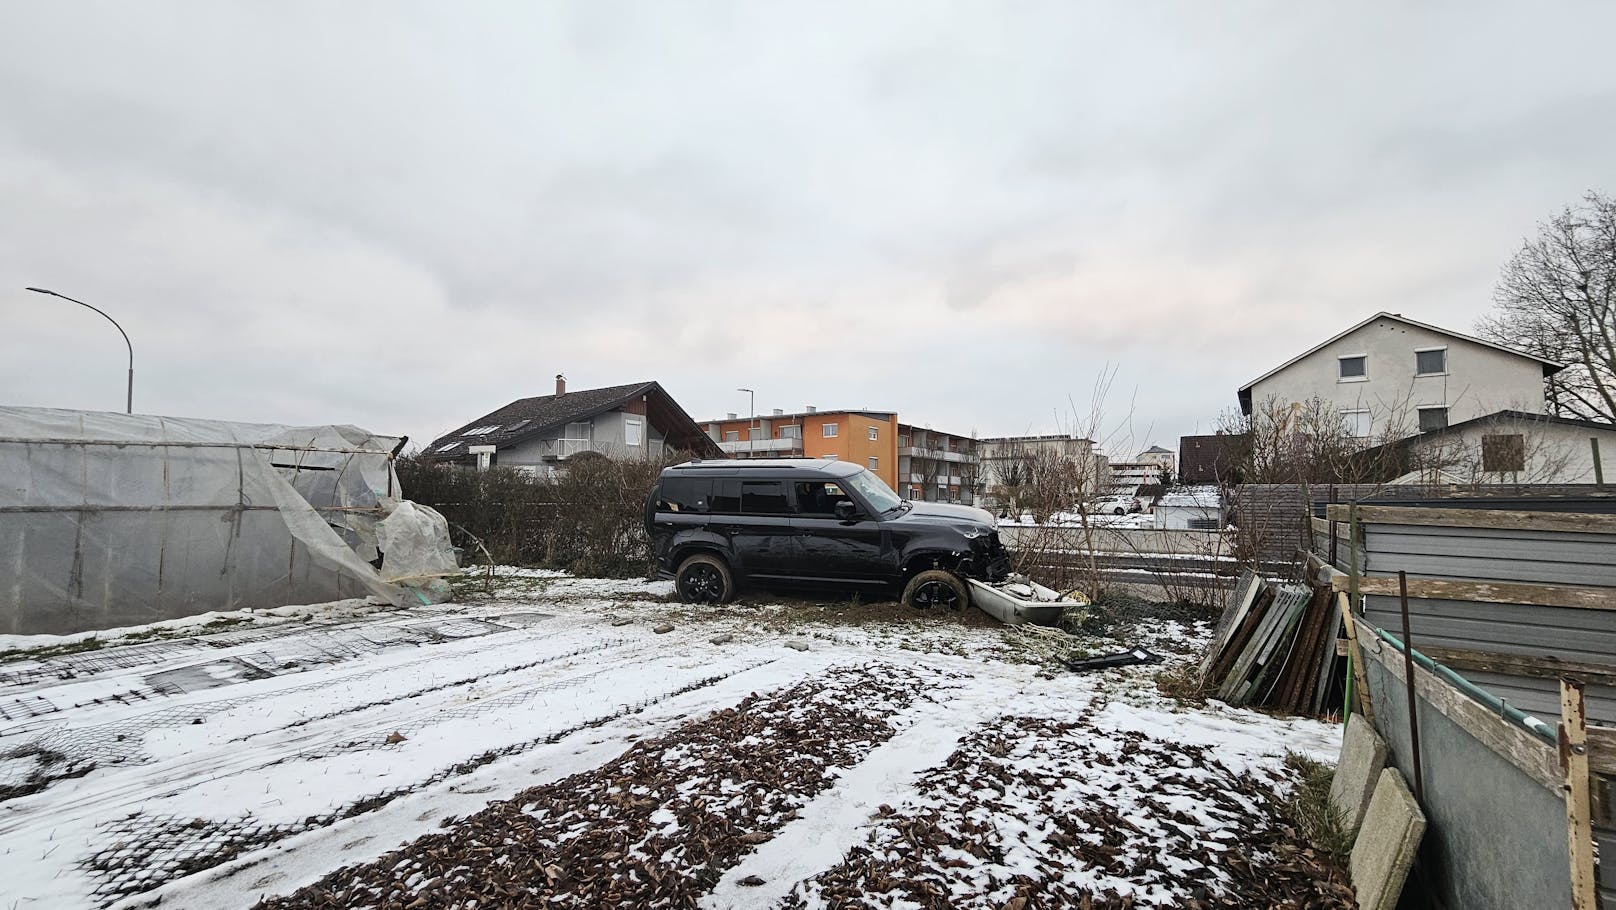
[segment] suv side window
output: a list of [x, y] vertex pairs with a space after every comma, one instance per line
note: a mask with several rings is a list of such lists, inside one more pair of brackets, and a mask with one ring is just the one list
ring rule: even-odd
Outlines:
[[661, 482], [657, 506], [658, 511], [685, 513], [705, 513], [709, 511], [709, 500], [712, 490], [713, 480], [708, 478], [669, 477]]
[[741, 513], [751, 515], [772, 515], [789, 514], [791, 511], [783, 481], [748, 481], [741, 481]]
[[740, 480], [732, 478], [716, 478], [711, 480], [712, 488], [709, 504], [711, 513], [728, 514], [736, 514], [741, 512], [741, 503]]
[[836, 503], [843, 501], [854, 501], [834, 481], [802, 481], [793, 484], [799, 512], [805, 515], [825, 517], [834, 517]]

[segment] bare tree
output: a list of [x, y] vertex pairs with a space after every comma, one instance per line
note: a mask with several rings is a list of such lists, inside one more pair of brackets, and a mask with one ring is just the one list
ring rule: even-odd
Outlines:
[[1536, 237], [1528, 239], [1504, 267], [1494, 295], [1495, 313], [1479, 322], [1478, 330], [1482, 335], [1568, 366], [1548, 380], [1548, 397], [1553, 414], [1616, 422], [1616, 199], [1591, 191], [1580, 205], [1569, 206], [1540, 226]]

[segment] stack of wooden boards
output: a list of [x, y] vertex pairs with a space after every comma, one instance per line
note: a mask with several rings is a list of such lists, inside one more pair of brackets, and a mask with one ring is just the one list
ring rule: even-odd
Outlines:
[[1221, 617], [1210, 648], [1200, 667], [1204, 681], [1217, 697], [1232, 705], [1260, 706], [1297, 714], [1321, 715], [1339, 706], [1343, 679], [1336, 652], [1342, 621], [1329, 589], [1297, 584], [1274, 584], [1249, 571], [1241, 574]]

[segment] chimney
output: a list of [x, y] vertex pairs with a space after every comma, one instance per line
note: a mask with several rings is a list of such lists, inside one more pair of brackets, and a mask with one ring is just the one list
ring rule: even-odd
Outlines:
[[775, 408], [777, 409], [773, 409], [773, 416], [783, 416], [783, 409]]
[[726, 419], [732, 421], [738, 419], [738, 414], [735, 412], [727, 412]]
[[566, 381], [563, 374], [557, 374], [555, 377], [555, 397], [560, 397], [564, 395], [566, 390]]
[[817, 407], [810, 405], [805, 408], [807, 414], [812, 414], [817, 413]]

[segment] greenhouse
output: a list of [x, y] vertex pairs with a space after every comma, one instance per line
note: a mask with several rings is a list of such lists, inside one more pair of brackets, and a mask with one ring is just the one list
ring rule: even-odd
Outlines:
[[0, 634], [66, 633], [133, 625], [215, 611], [273, 607], [373, 595], [399, 606], [439, 599], [456, 562], [442, 517], [403, 499], [391, 461], [402, 441], [347, 426], [298, 427], [38, 408], [0, 407], [0, 578]]

